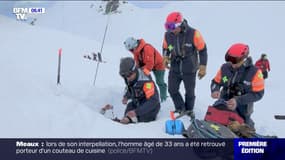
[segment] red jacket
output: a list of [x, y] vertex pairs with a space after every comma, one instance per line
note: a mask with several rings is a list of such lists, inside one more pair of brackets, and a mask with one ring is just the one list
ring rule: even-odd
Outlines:
[[148, 44], [143, 40], [145, 39], [140, 39], [139, 42], [139, 44], [132, 52], [134, 56], [134, 58], [138, 67], [142, 69], [144, 72], [144, 73], [148, 75], [151, 70], [165, 70], [165, 66], [163, 64], [163, 59], [161, 55], [152, 45]]
[[256, 61], [255, 66], [261, 70], [263, 71], [261, 72], [270, 71], [270, 64], [268, 60], [267, 59], [263, 60], [264, 59], [258, 59], [260, 60]]

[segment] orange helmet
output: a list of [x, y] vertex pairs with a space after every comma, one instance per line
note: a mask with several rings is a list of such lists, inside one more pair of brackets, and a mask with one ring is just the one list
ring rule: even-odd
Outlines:
[[172, 12], [169, 14], [168, 15], [166, 19], [166, 23], [181, 23], [183, 19], [182, 14], [179, 12]]
[[249, 49], [248, 45], [241, 43], [237, 43], [235, 44], [234, 44], [230, 47], [226, 53], [225, 58], [225, 60], [228, 62], [232, 62], [230, 63], [236, 64], [240, 62], [244, 59], [248, 57], [249, 53]]

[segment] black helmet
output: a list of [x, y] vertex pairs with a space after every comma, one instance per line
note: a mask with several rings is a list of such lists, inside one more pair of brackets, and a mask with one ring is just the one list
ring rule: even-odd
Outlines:
[[136, 65], [134, 59], [130, 57], [123, 57], [125, 58], [121, 58], [120, 63], [120, 67], [119, 74], [123, 77], [125, 77], [129, 75], [133, 72], [135, 71], [136, 67]]

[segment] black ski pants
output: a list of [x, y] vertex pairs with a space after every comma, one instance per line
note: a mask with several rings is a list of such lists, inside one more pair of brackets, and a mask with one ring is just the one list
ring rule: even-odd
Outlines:
[[263, 78], [266, 79], [268, 78], [268, 72], [267, 71], [263, 71], [262, 74], [263, 74]]
[[[193, 110], [195, 101], [195, 94], [196, 76], [196, 72], [188, 74], [182, 74], [175, 72], [171, 70], [169, 73], [168, 80], [168, 87], [169, 85], [168, 91], [170, 95], [175, 106], [175, 109], [178, 110]], [[181, 82], [183, 82], [185, 91], [185, 103], [182, 96], [179, 90]]]

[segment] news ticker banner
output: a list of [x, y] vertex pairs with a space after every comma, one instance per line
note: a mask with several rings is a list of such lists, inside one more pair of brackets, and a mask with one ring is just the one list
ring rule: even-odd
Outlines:
[[72, 160], [95, 160], [126, 160], [130, 159], [141, 160], [156, 160], [160, 159], [165, 160], [171, 160], [175, 159], [179, 160], [214, 159], [236, 159], [240, 160], [261, 159], [285, 159], [285, 139], [24, 139], [18, 138], [20, 139], [0, 139], [0, 153], [1, 159], [34, 160], [42, 159], [47, 160], [65, 159]]
[[58, 159], [79, 160], [126, 160], [130, 159], [141, 160], [178, 160], [189, 159], [190, 156], [192, 160], [210, 157], [220, 157], [233, 156], [234, 153], [233, 148], [233, 140], [191, 139], [0, 139], [0, 156], [6, 159], [28, 160], [53, 160]]

